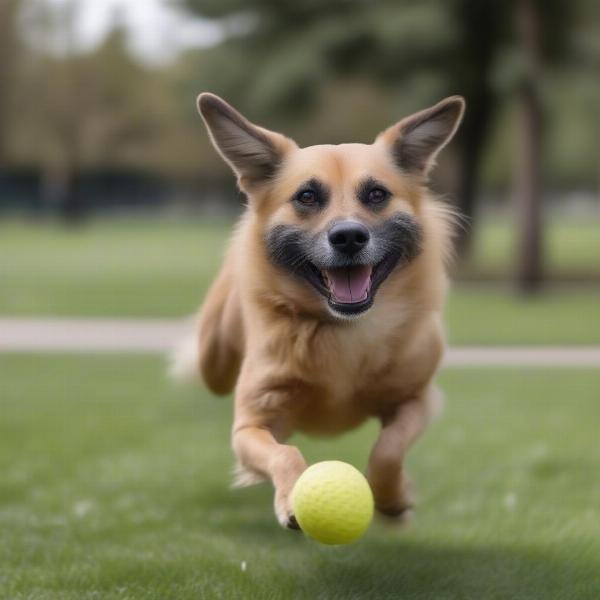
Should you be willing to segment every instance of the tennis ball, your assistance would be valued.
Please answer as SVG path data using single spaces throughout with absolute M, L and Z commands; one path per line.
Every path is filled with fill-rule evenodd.
M 321 543 L 330 545 L 347 544 L 361 537 L 368 527 L 373 515 L 373 497 L 369 484 L 363 475 L 351 465 L 340 461 L 324 461 L 311 466 L 304 471 L 297 481 L 292 491 L 292 503 L 295 516 L 302 530 L 309 536 Z

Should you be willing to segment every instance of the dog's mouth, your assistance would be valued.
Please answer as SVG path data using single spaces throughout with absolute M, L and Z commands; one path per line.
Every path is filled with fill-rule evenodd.
M 311 263 L 310 268 L 306 273 L 308 280 L 321 294 L 327 298 L 330 308 L 336 313 L 349 316 L 356 315 L 366 311 L 372 306 L 375 294 L 378 288 L 391 272 L 397 261 L 390 257 L 375 265 L 353 265 L 341 267 L 335 267 L 320 269 Z
M 322 279 L 329 291 L 331 299 L 336 303 L 341 304 L 353 304 L 367 300 L 371 284 L 371 279 L 373 268 L 368 265 L 358 265 L 356 266 L 327 269 L 321 271 L 321 275 Z
M 374 228 L 372 235 L 373 241 L 368 250 L 349 257 L 333 250 L 317 235 L 313 235 L 295 226 L 277 225 L 268 231 L 265 240 L 268 253 L 274 264 L 285 269 L 294 277 L 301 278 L 327 300 L 329 310 L 336 316 L 356 316 L 368 310 L 373 304 L 378 288 L 397 267 L 402 268 L 409 263 L 419 254 L 421 247 L 421 228 L 412 216 L 399 213 Z

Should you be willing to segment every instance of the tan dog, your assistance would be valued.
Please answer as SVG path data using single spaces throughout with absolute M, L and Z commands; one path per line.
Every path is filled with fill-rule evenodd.
M 403 466 L 404 455 L 431 418 L 436 395 L 432 380 L 445 347 L 440 315 L 447 285 L 445 267 L 451 230 L 448 210 L 428 194 L 424 182 L 438 152 L 451 140 L 465 111 L 463 98 L 453 96 L 388 128 L 371 144 L 325 145 L 301 148 L 288 138 L 252 124 L 216 95 L 200 94 L 197 104 L 216 148 L 237 175 L 239 186 L 248 196 L 248 207 L 236 230 L 220 274 L 208 294 L 200 314 L 196 365 L 208 387 L 220 395 L 236 389 L 232 445 L 239 462 L 238 484 L 246 485 L 268 477 L 275 485 L 275 512 L 281 525 L 298 528 L 289 498 L 292 487 L 307 465 L 298 448 L 283 443 L 294 430 L 317 434 L 336 434 L 352 428 L 372 417 L 381 421 L 381 431 L 370 455 L 367 474 L 379 512 L 400 517 L 411 507 L 411 497 Z

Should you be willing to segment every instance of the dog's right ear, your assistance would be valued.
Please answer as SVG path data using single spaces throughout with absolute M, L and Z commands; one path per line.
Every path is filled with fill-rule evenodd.
M 459 96 L 451 96 L 431 107 L 409 116 L 381 133 L 377 138 L 387 144 L 391 151 L 394 161 L 404 172 L 419 176 L 425 176 L 432 167 L 438 154 L 453 137 L 461 122 L 465 108 L 465 100 Z
M 282 135 L 255 125 L 249 121 L 218 96 L 210 93 L 203 93 L 198 96 L 197 103 L 198 109 L 207 127 L 212 143 L 237 176 L 240 187 L 245 191 L 250 191 L 273 177 L 281 164 L 286 153 L 296 146 L 294 142 Z

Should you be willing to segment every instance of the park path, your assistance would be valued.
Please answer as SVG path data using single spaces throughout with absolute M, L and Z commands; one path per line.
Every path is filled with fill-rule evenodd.
M 0 318 L 0 352 L 92 352 L 96 353 L 113 352 L 164 353 L 174 348 L 178 341 L 193 330 L 193 321 L 174 319 L 48 318 Z M 446 354 L 444 364 L 451 367 L 492 366 L 532 366 L 559 367 L 563 366 L 600 367 L 600 345 L 594 346 L 466 346 L 450 348 Z

